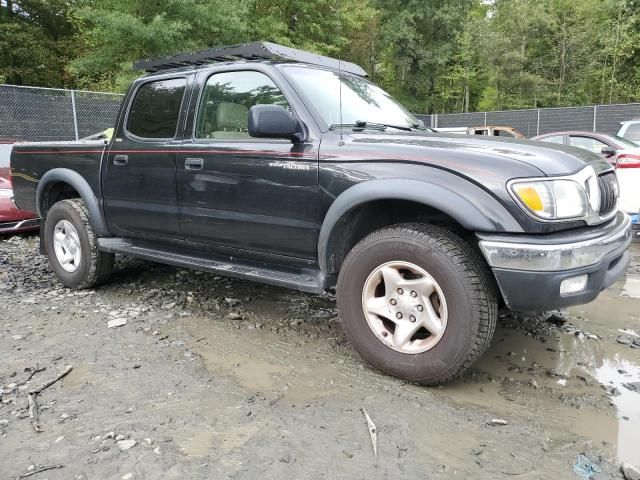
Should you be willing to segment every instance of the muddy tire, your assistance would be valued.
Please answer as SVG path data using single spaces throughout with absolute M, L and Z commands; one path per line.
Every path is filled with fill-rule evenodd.
M 458 236 L 442 228 L 425 224 L 402 224 L 375 231 L 359 242 L 348 254 L 341 268 L 337 284 L 338 306 L 343 324 L 355 348 L 367 362 L 386 373 L 425 385 L 434 385 L 446 383 L 462 373 L 486 350 L 494 333 L 498 304 L 495 285 L 488 269 L 477 252 Z
M 84 289 L 93 287 L 103 283 L 109 278 L 113 270 L 114 260 L 114 254 L 99 251 L 97 247 L 97 238 L 90 221 L 88 212 L 82 200 L 78 199 L 67 199 L 55 203 L 48 212 L 45 220 L 44 233 L 44 244 L 49 263 L 59 281 L 66 287 L 78 289 Z

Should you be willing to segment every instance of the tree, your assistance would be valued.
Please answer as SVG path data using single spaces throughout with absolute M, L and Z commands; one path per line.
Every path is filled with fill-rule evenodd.
M 0 0 L 0 81 L 18 84 L 123 91 L 139 73 L 131 69 L 134 60 L 256 40 L 267 40 L 362 64 L 373 80 L 381 84 L 412 111 L 422 113 L 522 108 L 640 100 L 640 0 L 341 0 Z
M 20 85 L 24 84 L 40 86 L 63 85 L 67 82 L 65 67 L 68 59 L 74 55 L 74 30 L 69 20 L 70 3 L 64 0 L 52 0 L 45 2 L 34 0 L 5 0 L 4 5 L 0 2 L 0 81 Z

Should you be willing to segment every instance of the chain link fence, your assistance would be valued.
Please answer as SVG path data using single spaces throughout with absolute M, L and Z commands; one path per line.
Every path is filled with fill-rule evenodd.
M 0 139 L 8 139 L 28 141 L 59 141 L 80 139 L 114 126 L 123 95 L 119 94 L 71 90 L 0 85 Z
M 428 126 L 439 128 L 468 127 L 486 125 L 497 125 L 514 127 L 528 137 L 559 131 L 570 130 L 595 131 L 604 133 L 615 134 L 623 121 L 640 118 L 640 103 L 600 105 L 581 107 L 570 107 L 484 112 L 453 114 L 416 115 Z
M 80 139 L 114 126 L 123 95 L 117 94 L 86 91 L 0 85 L 0 139 L 10 139 L 32 141 L 51 141 Z M 528 137 L 564 130 L 580 130 L 616 133 L 620 122 L 640 117 L 640 103 L 601 105 L 582 107 L 572 107 L 450 114 L 417 115 L 426 125 L 434 128 L 463 127 L 486 125 L 501 125 L 514 127 Z

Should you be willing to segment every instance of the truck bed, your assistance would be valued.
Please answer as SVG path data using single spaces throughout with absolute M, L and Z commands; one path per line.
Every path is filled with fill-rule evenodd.
M 40 142 L 18 143 L 14 146 L 10 159 L 12 183 L 14 187 L 15 203 L 21 209 L 40 213 L 36 200 L 36 194 L 39 181 L 48 172 L 53 169 L 62 167 L 76 171 L 88 182 L 96 197 L 101 199 L 100 170 L 102 158 L 106 148 L 105 140 L 81 140 L 70 142 Z

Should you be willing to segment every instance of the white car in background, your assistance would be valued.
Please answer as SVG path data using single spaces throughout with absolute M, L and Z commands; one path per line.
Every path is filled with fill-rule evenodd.
M 637 119 L 628 121 L 621 122 L 621 126 L 616 135 L 634 143 L 635 145 L 640 146 L 640 119 Z
M 533 140 L 577 147 L 590 151 L 599 155 L 605 160 L 609 161 L 615 168 L 620 188 L 619 209 L 631 215 L 634 222 L 634 238 L 640 238 L 640 227 L 638 214 L 640 210 L 640 146 L 618 135 L 611 135 L 597 132 L 577 131 L 564 131 L 540 135 L 532 138 Z M 637 123 L 640 129 L 640 119 Z

